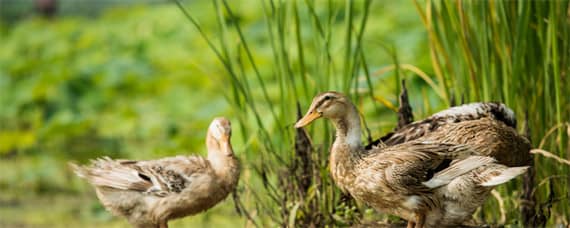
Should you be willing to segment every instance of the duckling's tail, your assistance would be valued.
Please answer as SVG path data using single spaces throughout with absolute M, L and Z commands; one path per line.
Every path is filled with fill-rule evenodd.
M 503 170 L 498 174 L 496 176 L 492 176 L 492 177 L 479 185 L 483 186 L 487 186 L 490 187 L 499 185 L 509 181 L 510 180 L 526 172 L 529 167 L 530 166 L 525 166 L 521 167 L 517 167 L 507 168 Z

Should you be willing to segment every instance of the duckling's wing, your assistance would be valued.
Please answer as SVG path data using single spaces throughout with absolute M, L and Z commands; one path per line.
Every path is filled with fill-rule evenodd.
M 191 176 L 197 174 L 202 173 L 208 170 L 210 166 L 208 161 L 200 157 L 194 156 L 179 156 L 175 157 L 146 161 L 120 160 L 113 160 L 107 157 L 92 161 L 91 165 L 82 167 L 72 164 L 71 165 L 77 175 L 88 180 L 93 185 L 99 187 L 107 187 L 122 190 L 136 191 L 147 194 L 152 194 L 158 196 L 165 196 L 174 193 L 181 192 L 192 180 Z
M 449 124 L 484 118 L 490 118 L 504 123 L 510 127 L 516 128 L 516 118 L 513 111 L 505 105 L 501 103 L 485 102 L 481 103 L 474 103 L 457 106 L 436 113 L 425 119 L 411 123 L 393 132 L 391 132 L 366 146 L 367 149 L 383 144 L 390 146 L 417 139 L 427 134 L 436 130 L 442 126 Z

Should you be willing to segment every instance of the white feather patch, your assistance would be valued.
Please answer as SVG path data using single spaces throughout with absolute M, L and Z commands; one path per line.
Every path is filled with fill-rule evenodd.
M 502 107 L 504 112 L 507 114 L 506 118 L 512 121 L 516 119 L 516 117 L 514 113 L 514 111 L 507 107 L 503 104 L 501 104 L 501 108 Z
M 447 168 L 435 174 L 431 179 L 427 181 L 422 183 L 424 185 L 430 188 L 434 188 L 442 186 L 449 183 L 454 179 L 476 168 L 496 161 L 494 158 L 483 156 L 471 156 L 463 160 L 459 161 Z
M 416 195 L 411 195 L 413 196 L 408 197 L 406 201 L 402 205 L 411 210 L 416 210 L 421 202 L 421 198 L 420 197 Z
M 448 109 L 433 114 L 434 117 L 438 117 L 453 116 L 471 114 L 478 114 L 478 113 L 483 111 L 482 104 L 483 103 L 470 103 L 472 104 L 468 104 L 452 107 Z
M 210 124 L 209 130 L 214 138 L 218 139 L 219 140 L 221 139 L 223 134 L 222 129 L 224 128 L 220 125 L 219 121 L 215 120 Z
M 481 184 L 481 186 L 495 186 L 507 182 L 512 179 L 524 173 L 529 167 L 530 166 L 525 166 L 523 167 L 517 167 L 509 168 L 501 172 L 501 174 L 493 177 L 487 181 Z
M 347 134 L 346 141 L 350 146 L 355 147 L 361 144 L 361 135 L 360 128 L 358 127 L 356 127 L 348 130 L 351 131 Z
M 503 104 L 489 103 L 472 103 L 468 104 L 452 107 L 448 109 L 438 112 L 432 115 L 432 117 L 446 117 L 453 116 L 470 115 L 474 115 L 478 116 L 481 115 L 490 114 L 491 110 L 496 109 L 502 113 L 506 119 L 510 122 L 515 122 L 516 117 L 513 111 L 509 108 Z

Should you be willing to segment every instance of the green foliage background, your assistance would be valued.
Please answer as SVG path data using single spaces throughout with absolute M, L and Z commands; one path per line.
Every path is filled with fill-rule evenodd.
M 174 3 L 117 7 L 106 10 L 99 16 L 87 17 L 72 14 L 50 20 L 33 17 L 15 21 L 0 21 L 0 189 L 0 226 L 97 227 L 102 226 L 126 226 L 125 221 L 110 216 L 97 201 L 94 193 L 87 184 L 71 174 L 66 164 L 70 160 L 83 162 L 99 156 L 110 156 L 116 158 L 151 159 L 185 153 L 204 155 L 204 138 L 209 121 L 217 116 L 228 116 L 234 124 L 234 147 L 245 166 L 239 191 L 246 208 L 259 224 L 273 226 L 277 223 L 270 217 L 285 209 L 294 210 L 296 204 L 280 206 L 268 199 L 272 193 L 261 190 L 265 183 L 259 175 L 267 170 L 274 185 L 280 171 L 275 155 L 292 159 L 294 114 L 298 100 L 305 109 L 315 92 L 334 89 L 351 93 L 364 115 L 373 138 L 377 138 L 394 127 L 400 79 L 406 79 L 415 117 L 420 118 L 446 107 L 452 95 L 459 101 L 464 94 L 466 101 L 487 100 L 502 100 L 515 110 L 520 120 L 528 109 L 533 141 L 536 147 L 551 127 L 560 125 L 546 141 L 543 148 L 565 159 L 569 156 L 566 128 L 570 110 L 568 103 L 568 46 L 568 15 L 553 15 L 562 22 L 552 29 L 545 24 L 532 24 L 533 17 L 549 16 L 548 5 L 513 6 L 499 1 L 489 2 L 504 8 L 485 14 L 488 4 L 465 4 L 466 9 L 481 10 L 469 15 L 469 24 L 454 9 L 457 5 L 439 2 L 377 1 L 369 5 L 364 1 L 287 1 L 281 2 L 245 0 L 224 5 L 224 1 L 188 1 L 183 5 L 198 22 L 207 38 L 203 38 Z M 556 189 L 549 224 L 568 223 L 568 168 L 540 156 L 537 160 L 540 181 L 556 176 L 557 185 L 542 184 L 538 192 L 539 202 L 548 203 L 551 196 L 547 187 Z M 171 223 L 173 227 L 198 226 L 230 226 L 251 224 L 243 217 L 237 216 L 230 199 L 206 213 Z M 512 183 L 500 189 L 508 210 L 508 224 L 517 224 L 521 183 Z M 318 123 L 318 127 L 309 129 L 324 158 L 333 133 L 324 123 Z M 520 12 L 528 12 L 531 23 L 525 34 L 500 29 L 503 21 L 516 21 Z M 551 61 L 532 61 L 540 50 L 556 50 L 560 64 L 553 68 Z M 477 215 L 494 224 L 499 219 L 496 201 L 490 199 L 485 212 Z M 231 67 L 224 66 L 208 45 L 206 39 L 214 44 Z M 477 34 L 489 30 L 488 40 L 467 40 L 475 36 L 462 37 L 458 34 Z M 513 56 L 511 40 L 527 40 L 517 49 L 527 51 Z M 283 223 L 290 224 L 303 216 L 299 210 Z M 521 55 L 526 59 L 504 68 L 505 64 Z M 328 200 L 326 207 L 335 207 L 336 192 Z M 328 186 L 313 191 L 337 191 L 329 181 Z M 531 34 L 539 34 L 536 39 L 544 46 L 533 46 Z M 568 10 L 568 1 L 560 1 L 556 7 Z M 488 24 L 473 23 L 493 14 Z M 257 121 L 249 102 L 257 104 Z M 236 91 L 240 84 L 248 87 L 246 92 Z M 433 27 L 428 26 L 430 20 L 442 22 Z M 325 168 L 319 178 L 328 179 Z M 372 217 L 373 212 L 365 210 L 366 217 Z M 227 69 L 235 70 L 234 79 Z M 547 40 L 558 41 L 554 47 Z M 517 28 L 526 26 L 522 20 Z M 354 34 L 349 42 L 347 34 Z

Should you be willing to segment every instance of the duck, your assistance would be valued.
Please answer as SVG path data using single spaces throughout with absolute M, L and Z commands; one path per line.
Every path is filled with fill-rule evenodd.
M 221 117 L 214 119 L 209 126 L 206 138 L 207 157 L 191 155 L 185 156 L 181 155 L 153 160 L 115 160 L 105 157 L 91 161 L 90 165 L 81 166 L 74 163 L 69 163 L 76 175 L 90 183 L 95 189 L 98 198 L 106 209 L 116 216 L 125 217 L 133 227 L 157 227 L 164 228 L 168 227 L 168 221 L 196 214 L 211 208 L 226 198 L 230 192 L 234 191 L 238 183 L 240 172 L 240 164 L 233 151 L 231 143 L 231 124 L 228 119 Z
M 328 91 L 315 96 L 306 114 L 294 124 L 296 128 L 303 128 L 321 117 L 332 122 L 336 131 L 329 158 L 329 171 L 336 185 L 345 193 L 381 212 L 398 216 L 408 221 L 408 227 L 431 227 L 459 225 L 470 218 L 474 210 L 483 203 L 485 196 L 475 197 L 468 201 L 457 202 L 481 192 L 486 193 L 495 186 L 506 182 L 525 172 L 528 167 L 509 167 L 498 163 L 494 157 L 483 155 L 468 145 L 459 143 L 441 141 L 435 137 L 427 139 L 419 138 L 395 144 L 365 148 L 361 141 L 361 129 L 359 112 L 347 96 L 336 91 Z M 460 212 L 449 211 L 454 209 Z

